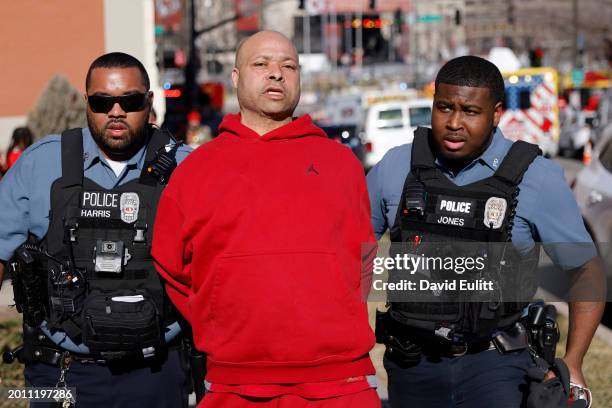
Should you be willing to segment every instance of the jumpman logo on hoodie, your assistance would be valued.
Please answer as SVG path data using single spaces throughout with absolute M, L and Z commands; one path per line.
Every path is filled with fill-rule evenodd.
M 315 168 L 313 163 L 311 163 L 307 170 L 306 174 L 313 173 L 319 176 L 319 173 L 316 168 Z

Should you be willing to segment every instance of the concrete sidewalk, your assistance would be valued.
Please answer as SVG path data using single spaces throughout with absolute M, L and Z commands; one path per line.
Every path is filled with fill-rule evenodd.
M 10 306 L 14 304 L 13 297 L 13 292 L 12 285 L 9 279 L 2 282 L 2 287 L 0 291 L 0 321 L 11 318 L 19 317 L 19 314 L 14 307 Z

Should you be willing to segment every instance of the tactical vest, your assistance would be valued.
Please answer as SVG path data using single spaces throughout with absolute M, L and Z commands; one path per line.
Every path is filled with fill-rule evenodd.
M 485 273 L 487 277 L 504 284 L 506 288 L 521 286 L 520 292 L 526 295 L 535 293 L 536 286 L 533 275 L 538 255 L 534 249 L 531 254 L 521 256 L 511 243 L 511 235 L 518 202 L 519 185 L 526 170 L 540 152 L 538 146 L 519 141 L 514 143 L 500 166 L 492 176 L 464 186 L 457 186 L 438 169 L 429 143 L 431 129 L 417 128 L 412 146 L 411 170 L 405 181 L 394 225 L 391 230 L 391 241 L 404 250 L 426 256 L 438 255 L 442 252 L 452 257 L 471 250 L 486 261 Z M 390 316 L 401 324 L 450 339 L 454 335 L 477 338 L 490 336 L 496 329 L 508 326 L 517 321 L 526 302 L 503 302 L 503 296 L 492 293 L 489 301 L 474 301 L 476 292 L 448 292 L 436 301 L 419 302 L 418 295 L 410 294 L 401 301 L 390 301 Z M 438 270 L 431 270 L 434 278 Z M 389 280 L 398 279 L 390 274 Z M 487 244 L 504 242 L 508 244 Z
M 164 344 L 164 327 L 176 320 L 176 315 L 164 292 L 163 286 L 153 264 L 151 255 L 152 229 L 158 202 L 164 186 L 150 173 L 157 152 L 170 142 L 168 135 L 153 128 L 146 152 L 145 164 L 139 178 L 112 189 L 105 189 L 83 175 L 83 140 L 80 128 L 63 132 L 61 140 L 62 176 L 52 184 L 48 232 L 41 245 L 53 259 L 44 258 L 42 273 L 47 276 L 48 305 L 45 309 L 48 329 L 64 331 L 73 342 L 85 344 L 91 353 L 110 359 L 136 354 L 147 358 L 155 355 Z

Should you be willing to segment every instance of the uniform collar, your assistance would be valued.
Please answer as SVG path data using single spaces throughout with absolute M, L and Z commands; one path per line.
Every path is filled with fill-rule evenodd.
M 466 166 L 458 173 L 460 173 L 473 167 L 478 163 L 484 164 L 492 170 L 495 171 L 499 168 L 503 159 L 512 145 L 511 141 L 505 139 L 499 128 L 496 128 L 491 141 L 488 147 L 481 155 Z M 443 162 L 436 158 L 435 162 L 437 166 L 446 172 L 451 173 L 449 169 L 445 166 Z
M 106 160 L 94 139 L 89 128 L 83 128 L 84 141 L 83 143 L 84 165 L 84 169 L 87 170 L 98 163 L 102 162 L 106 163 Z M 146 148 L 146 144 L 139 149 L 137 153 L 130 158 L 127 162 L 127 168 L 136 168 L 141 170 L 144 164 L 144 159 Z
M 500 165 L 511 146 L 512 142 L 504 138 L 504 137 L 499 128 L 496 128 L 491 141 L 490 145 L 488 147 L 477 160 L 481 161 L 494 171 L 498 169 Z

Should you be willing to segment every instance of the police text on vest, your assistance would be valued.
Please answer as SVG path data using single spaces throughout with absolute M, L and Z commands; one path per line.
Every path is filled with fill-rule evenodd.
M 472 204 L 469 202 L 460 202 L 442 199 L 440 202 L 440 210 L 443 210 L 456 213 L 456 212 L 468 214 L 470 213 L 470 209 Z
M 97 192 L 89 192 L 85 191 L 82 195 L 82 199 L 81 208 L 106 208 L 110 207 L 114 208 L 118 207 L 119 199 L 119 193 Z

